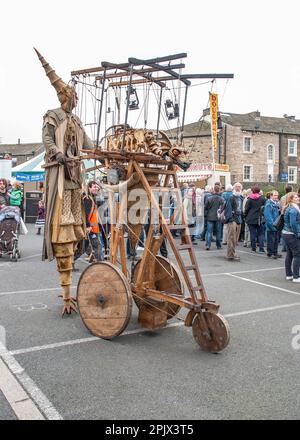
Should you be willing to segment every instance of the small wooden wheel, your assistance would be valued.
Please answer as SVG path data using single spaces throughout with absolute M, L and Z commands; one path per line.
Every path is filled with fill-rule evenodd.
M 218 314 L 208 311 L 203 311 L 203 319 L 205 319 L 208 330 L 208 335 L 207 333 L 201 324 L 201 318 L 198 313 L 194 318 L 192 326 L 193 334 L 196 341 L 199 345 L 203 351 L 216 353 L 221 351 L 228 345 L 230 337 L 230 333 L 229 326 L 226 320 L 222 315 Z
M 184 296 L 184 289 L 182 281 L 178 274 L 176 269 L 174 265 L 166 258 L 161 256 L 156 256 L 155 269 L 154 268 L 155 289 L 160 291 L 164 291 L 182 296 Z M 170 319 L 176 315 L 179 311 L 181 307 L 175 304 L 168 303 L 166 314 L 167 314 L 167 319 Z M 141 260 L 136 263 L 134 268 L 133 275 L 133 283 L 135 283 L 137 277 L 138 269 Z M 134 300 L 139 309 L 143 299 L 134 294 Z M 166 309 L 162 306 L 163 310 Z M 159 305 L 156 307 L 160 308 Z
M 104 339 L 112 339 L 122 333 L 130 320 L 132 307 L 132 297 L 129 283 L 124 275 L 119 268 L 108 262 L 99 262 L 87 267 L 80 277 L 77 289 L 77 302 L 80 315 L 84 323 L 91 333 Z

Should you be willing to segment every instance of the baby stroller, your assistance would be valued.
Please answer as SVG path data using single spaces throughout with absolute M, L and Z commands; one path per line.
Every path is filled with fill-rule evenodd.
M 20 223 L 20 208 L 13 206 L 8 206 L 0 209 L 0 258 L 4 255 L 9 255 L 11 260 L 12 261 L 17 262 L 20 257 L 20 252 L 18 248 L 18 244 Z

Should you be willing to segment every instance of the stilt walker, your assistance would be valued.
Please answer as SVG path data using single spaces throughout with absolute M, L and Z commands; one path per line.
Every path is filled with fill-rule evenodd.
M 93 143 L 86 134 L 80 119 L 71 112 L 76 107 L 78 98 L 74 88 L 64 83 L 38 51 L 35 49 L 41 63 L 52 85 L 55 89 L 61 105 L 59 108 L 46 111 L 43 122 L 43 143 L 45 147 L 45 166 L 46 170 L 45 189 L 46 219 L 44 233 L 43 260 L 51 260 L 56 259 L 62 290 L 61 295 L 64 302 L 62 314 L 71 314 L 72 310 L 77 312 L 76 301 L 71 295 L 70 288 L 72 281 L 72 271 L 74 263 L 74 253 L 78 244 L 86 235 L 84 220 L 81 171 L 79 157 L 81 148 L 93 149 Z

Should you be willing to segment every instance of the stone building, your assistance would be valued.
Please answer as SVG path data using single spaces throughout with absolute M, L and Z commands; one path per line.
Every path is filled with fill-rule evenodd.
M 262 116 L 259 111 L 244 114 L 226 113 L 220 111 L 220 120 L 222 124 L 218 132 L 218 148 L 214 155 L 214 163 L 229 165 L 232 182 L 240 181 L 249 186 L 254 183 L 262 184 L 284 182 L 300 186 L 300 153 L 298 147 L 298 139 L 300 143 L 300 120 L 296 120 L 295 117 L 285 115 L 281 118 Z M 185 125 L 183 135 L 184 143 L 190 151 L 190 158 L 195 163 L 213 163 L 210 132 L 210 118 L 209 109 L 205 109 L 200 122 Z
M 13 161 L 13 166 L 18 165 L 27 161 L 37 155 L 43 152 L 44 148 L 42 143 L 28 143 L 22 144 L 20 141 L 16 144 L 0 144 L 0 156 L 7 154 L 12 157 Z

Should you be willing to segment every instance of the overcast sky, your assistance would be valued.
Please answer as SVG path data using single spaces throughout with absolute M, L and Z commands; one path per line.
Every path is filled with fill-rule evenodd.
M 299 14 L 300 4 L 298 0 L 273 1 L 261 0 L 242 1 L 234 0 L 175 0 L 171 1 L 155 0 L 116 0 L 104 1 L 96 0 L 74 1 L 60 0 L 42 1 L 28 0 L 24 1 L 12 0 L 1 3 L 0 16 L 0 137 L 3 143 L 17 143 L 19 137 L 22 143 L 41 141 L 42 117 L 47 110 L 58 107 L 57 95 L 49 82 L 33 49 L 37 48 L 61 77 L 67 82 L 72 70 L 97 66 L 103 60 L 126 62 L 128 57 L 150 58 L 183 52 L 187 52 L 185 73 L 234 73 L 235 77 L 226 84 L 226 80 L 217 81 L 216 90 L 220 95 L 220 110 L 224 112 L 243 113 L 258 110 L 265 116 L 281 116 L 286 113 L 300 119 L 300 59 Z M 202 109 L 206 107 L 210 84 L 191 88 L 189 108 L 186 122 L 195 122 L 201 115 Z

